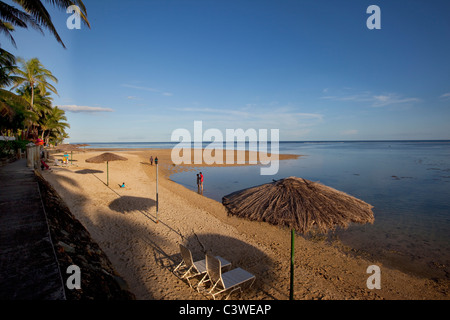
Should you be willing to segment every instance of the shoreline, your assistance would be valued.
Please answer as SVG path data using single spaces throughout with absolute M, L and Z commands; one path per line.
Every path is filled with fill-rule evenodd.
M 107 149 L 87 149 L 73 156 L 78 167 L 69 167 L 53 172 L 44 172 L 44 176 L 58 192 L 74 214 L 90 232 L 108 256 L 117 270 L 126 280 L 137 299 L 205 299 L 171 274 L 167 265 L 158 263 L 157 256 L 164 257 L 167 264 L 179 262 L 177 243 L 187 243 L 195 255 L 200 256 L 205 249 L 220 251 L 222 256 L 234 259 L 233 264 L 253 272 L 257 277 L 256 288 L 244 292 L 242 298 L 247 299 L 288 299 L 289 233 L 277 227 L 262 223 L 252 222 L 227 215 L 221 203 L 203 196 L 176 183 L 169 178 L 174 169 L 171 165 L 161 165 L 160 194 L 160 224 L 155 224 L 154 189 L 155 174 L 148 162 L 149 155 L 157 155 L 162 163 L 169 163 L 171 149 Z M 448 299 L 448 282 L 434 281 L 413 276 L 384 266 L 380 263 L 346 253 L 324 242 L 298 237 L 296 241 L 296 299 Z M 130 161 L 110 163 L 110 180 L 115 182 L 109 188 L 102 184 L 104 165 L 84 163 L 84 158 L 103 151 L 113 151 L 130 155 Z M 381 265 L 383 273 L 382 283 L 387 284 L 380 290 L 370 290 L 366 288 L 367 267 L 373 264 Z M 142 240 L 140 236 L 126 238 L 134 244 L 113 244 L 112 239 L 125 230 L 153 235 Z M 80 190 L 80 185 L 96 184 L 102 196 Z M 119 169 L 129 180 L 126 190 L 121 190 L 115 183 L 126 178 L 120 177 Z M 143 277 L 136 268 L 136 264 L 146 267 L 153 276 Z M 191 170 L 199 165 L 178 165 L 175 170 Z M 107 225 L 107 230 L 99 227 L 99 221 Z M 164 225 L 165 232 L 159 231 L 158 226 Z M 240 248 L 237 253 L 227 246 Z M 86 174 L 73 174 L 84 169 Z M 128 228 L 121 228 L 120 223 L 127 224 Z M 228 244 L 221 248 L 218 243 Z M 182 292 L 189 295 L 183 298 Z M 136 227 L 137 222 L 143 229 Z

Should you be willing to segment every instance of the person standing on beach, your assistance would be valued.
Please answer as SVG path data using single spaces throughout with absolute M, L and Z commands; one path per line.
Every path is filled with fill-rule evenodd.
M 201 193 L 203 196 L 203 184 L 204 178 L 202 172 L 200 172 L 200 185 Z
M 150 156 L 150 164 L 153 165 L 153 158 L 154 157 Z
M 200 195 L 200 177 L 198 173 L 197 175 L 197 182 L 198 192 Z

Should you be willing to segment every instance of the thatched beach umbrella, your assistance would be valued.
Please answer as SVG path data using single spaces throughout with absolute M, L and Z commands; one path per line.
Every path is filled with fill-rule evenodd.
M 90 146 L 90 144 L 76 144 L 76 146 L 81 147 L 85 147 L 83 148 L 84 150 L 86 146 Z
M 124 161 L 129 160 L 126 158 L 115 154 L 113 153 L 107 152 L 88 159 L 84 160 L 89 163 L 101 163 L 106 162 L 107 164 L 107 185 L 109 185 L 109 170 L 108 165 L 110 161 Z
M 351 223 L 373 223 L 374 218 L 371 206 L 363 201 L 342 192 L 318 183 L 295 177 L 290 177 L 280 180 L 235 192 L 224 197 L 222 202 L 230 214 L 251 220 L 268 222 L 275 225 L 285 226 L 291 228 L 291 273 L 290 298 L 293 298 L 294 243 L 295 231 L 305 234 L 314 228 L 321 232 L 333 230 L 338 226 L 345 228 Z
M 55 150 L 66 151 L 79 151 L 79 149 L 78 145 L 66 144 L 63 144 L 56 146 Z
M 67 144 L 63 144 L 56 147 L 56 150 L 63 151 L 70 151 L 71 153 L 71 165 L 73 162 L 73 151 L 80 151 L 79 147 L 76 145 Z

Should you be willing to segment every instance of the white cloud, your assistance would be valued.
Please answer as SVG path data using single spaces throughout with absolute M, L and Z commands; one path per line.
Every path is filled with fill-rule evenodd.
M 421 100 L 417 98 L 402 98 L 398 95 L 394 94 L 388 94 L 390 95 L 385 95 L 373 96 L 374 101 L 373 102 L 372 106 L 375 107 L 381 107 L 389 105 L 417 102 Z
M 91 113 L 96 112 L 113 112 L 113 109 L 100 107 L 81 106 L 75 105 L 66 105 L 58 107 L 61 109 L 70 112 L 78 113 L 83 112 Z
M 142 99 L 136 96 L 128 96 L 127 99 L 132 100 L 142 100 Z
M 445 99 L 446 100 L 450 99 L 450 92 L 448 93 L 443 94 L 439 97 L 442 99 Z
M 154 92 L 160 92 L 157 89 L 149 87 L 135 86 L 136 85 L 123 84 L 122 86 L 124 87 L 131 88 L 139 90 Z
M 130 88 L 138 90 L 151 92 L 156 93 L 158 93 L 164 96 L 172 96 L 173 94 L 174 93 L 159 90 L 159 89 L 154 88 L 150 87 L 138 86 L 127 84 L 122 84 L 122 87 Z
M 348 129 L 350 130 L 345 130 L 341 132 L 341 135 L 354 135 L 358 134 L 358 130 L 352 129 Z
M 312 119 L 321 121 L 324 117 L 320 114 L 310 113 L 305 113 L 291 112 L 287 110 L 277 109 L 269 112 L 260 110 L 256 112 L 254 111 L 244 111 L 224 109 L 218 108 L 219 109 L 209 108 L 191 108 L 175 108 L 175 110 L 179 111 L 203 113 L 216 114 L 221 114 L 238 116 L 242 118 L 249 118 L 269 120 L 273 120 L 281 118 L 286 119 L 284 118 L 307 119 Z
M 373 98 L 363 94 L 359 95 L 355 95 L 341 96 L 325 96 L 320 98 L 323 99 L 337 101 L 345 101 L 364 102 L 368 102 L 373 101 Z
M 324 115 L 317 113 L 313 113 L 297 112 L 294 107 L 281 107 L 265 108 L 259 105 L 244 105 L 246 106 L 238 109 L 220 108 L 210 108 L 206 107 L 198 108 L 189 107 L 183 108 L 173 108 L 176 112 L 185 112 L 184 121 L 197 120 L 203 120 L 205 128 L 217 128 L 221 130 L 241 128 L 245 130 L 250 129 L 280 129 L 281 139 L 291 140 L 299 139 L 309 134 L 319 125 L 323 122 Z
M 321 98 L 323 99 L 337 101 L 362 102 L 367 102 L 370 106 L 375 107 L 383 107 L 385 106 L 402 104 L 419 102 L 421 100 L 417 98 L 402 97 L 401 95 L 394 93 L 384 94 L 378 95 L 368 92 L 357 94 L 351 95 L 325 96 Z
M 173 108 L 178 111 L 190 112 L 194 112 L 202 114 L 206 113 L 211 114 L 219 114 L 234 115 L 243 117 L 247 117 L 251 115 L 251 113 L 246 112 L 217 108 L 219 109 L 209 108 L 193 108 L 188 107 L 184 108 Z

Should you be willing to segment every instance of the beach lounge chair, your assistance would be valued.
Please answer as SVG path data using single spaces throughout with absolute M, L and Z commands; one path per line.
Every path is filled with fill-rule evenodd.
M 191 251 L 186 247 L 180 243 L 180 251 L 182 258 L 182 260 L 174 270 L 174 274 L 178 276 L 181 279 L 186 279 L 191 288 L 192 286 L 190 279 L 200 275 L 204 275 L 206 272 L 206 261 L 205 259 L 194 262 Z M 216 259 L 218 259 L 221 263 L 222 268 L 229 268 L 231 265 L 231 263 L 225 259 L 221 257 L 217 256 Z M 184 270 L 180 272 L 179 269 L 183 268 Z
M 207 276 L 212 286 L 208 293 L 215 299 L 215 296 L 228 290 L 231 290 L 226 298 L 227 300 L 234 291 L 239 290 L 242 294 L 242 290 L 241 286 L 245 283 L 251 281 L 249 287 L 251 287 L 254 282 L 256 278 L 254 275 L 240 268 L 238 268 L 222 273 L 221 261 L 215 257 L 208 254 L 206 256 L 206 264 L 207 274 L 201 281 L 202 283 Z

